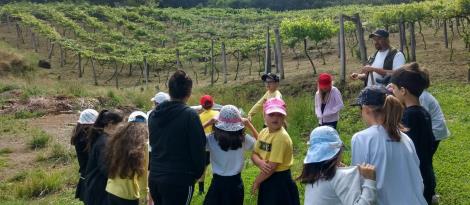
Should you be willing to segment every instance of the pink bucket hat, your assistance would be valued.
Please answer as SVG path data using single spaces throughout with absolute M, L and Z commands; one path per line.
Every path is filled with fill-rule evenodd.
M 285 103 L 282 99 L 278 98 L 270 98 L 272 99 L 268 99 L 264 104 L 263 109 L 265 114 L 278 113 L 280 113 L 284 115 L 285 116 L 287 116 L 286 108 L 286 104 Z

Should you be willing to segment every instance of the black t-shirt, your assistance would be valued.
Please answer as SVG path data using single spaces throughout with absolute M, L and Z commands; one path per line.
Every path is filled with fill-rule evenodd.
M 406 133 L 412 140 L 414 144 L 418 157 L 420 161 L 420 170 L 426 187 L 427 182 L 432 179 L 429 178 L 432 173 L 432 161 L 433 153 L 432 149 L 434 141 L 434 136 L 432 130 L 432 125 L 431 118 L 429 114 L 423 107 L 419 106 L 410 106 L 405 109 L 403 117 L 402 122 L 405 127 L 409 129 Z

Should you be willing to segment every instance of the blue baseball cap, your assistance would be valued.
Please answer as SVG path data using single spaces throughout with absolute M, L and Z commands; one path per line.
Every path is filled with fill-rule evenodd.
M 379 106 L 383 106 L 385 102 L 386 97 L 389 92 L 384 86 L 380 85 L 371 85 L 373 86 L 368 86 L 363 89 L 360 93 L 354 104 L 351 104 L 351 106 L 359 106 L 366 105 Z
M 321 126 L 316 128 L 312 131 L 310 135 L 309 146 L 306 156 L 304 160 L 304 164 L 312 163 L 316 163 L 332 159 L 334 157 L 338 154 L 342 147 L 343 143 L 340 138 L 338 132 L 333 128 L 329 126 Z
M 389 36 L 389 32 L 383 29 L 379 29 L 377 30 L 373 33 L 369 35 L 369 38 L 378 37 L 384 38 L 388 38 Z

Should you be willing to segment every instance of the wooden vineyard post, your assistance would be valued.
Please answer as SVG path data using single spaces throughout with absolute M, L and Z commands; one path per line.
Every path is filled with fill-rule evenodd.
M 98 85 L 97 76 L 95 66 L 93 59 L 93 58 L 90 59 L 92 66 L 93 71 L 94 85 L 96 86 Z
M 180 54 L 179 49 L 176 49 L 176 59 L 177 67 L 178 69 L 182 69 L 182 65 L 180 59 Z
M 210 53 L 211 57 L 211 85 L 215 84 L 214 83 L 214 63 L 215 65 L 214 59 L 215 61 L 214 56 L 214 40 L 211 36 L 211 49 Z
M 60 47 L 60 65 L 61 69 L 63 67 L 65 63 L 64 54 L 64 50 L 62 45 L 58 46 Z
M 225 44 L 223 41 L 221 45 L 222 49 L 222 53 L 221 51 L 222 56 L 223 66 L 224 80 L 224 84 L 228 83 L 227 82 L 227 66 L 226 51 Z
M 265 57 L 265 73 L 270 73 L 271 71 L 271 55 L 270 38 L 269 27 L 267 27 L 266 40 Z
M 81 60 L 81 55 L 82 54 L 78 53 L 78 70 L 79 76 L 77 77 L 82 78 L 82 60 L 81 62 L 82 58 Z
M 54 44 L 55 46 L 54 42 L 50 41 L 50 45 L 51 45 L 49 50 L 48 59 L 50 63 L 51 61 L 51 59 L 53 54 Z
M 38 51 L 38 45 L 36 40 L 36 36 L 34 32 L 31 32 L 31 39 L 32 45 L 33 47 L 35 52 L 37 53 Z
M 448 38 L 447 25 L 447 21 L 445 18 L 443 21 L 443 26 L 444 38 L 445 48 L 448 48 Z
M 276 62 L 277 62 L 276 66 L 277 68 L 280 72 L 280 77 L 281 79 L 285 79 L 284 73 L 283 60 L 282 55 L 281 40 L 279 28 L 275 28 L 274 30 L 276 42 Z
M 346 57 L 345 44 L 345 40 L 344 33 L 345 35 L 344 26 L 344 17 L 341 13 L 340 18 L 340 82 L 343 87 L 346 83 Z
M 414 22 L 410 22 L 409 24 L 410 34 L 410 39 L 411 53 L 411 57 L 410 61 L 413 62 L 417 61 L 416 60 L 416 46 L 415 29 L 415 24 Z
M 119 85 L 118 76 L 119 76 L 118 69 L 117 61 L 115 60 L 114 59 L 114 63 L 115 77 L 115 85 L 117 89 L 119 89 Z
M 362 65 L 366 65 L 367 63 L 367 52 L 364 37 L 364 29 L 363 31 L 362 23 L 360 17 L 358 13 L 357 13 L 355 14 L 354 15 L 354 19 L 356 27 L 356 31 L 357 33 L 359 46 L 361 58 L 361 61 Z
M 399 27 L 400 46 L 400 50 L 403 54 L 406 42 L 406 35 L 405 28 L 403 20 L 403 16 L 400 16 Z
M 143 61 L 144 65 L 144 73 L 145 83 L 145 87 L 148 88 L 148 73 L 149 75 L 148 69 L 148 65 L 147 60 L 145 55 Z

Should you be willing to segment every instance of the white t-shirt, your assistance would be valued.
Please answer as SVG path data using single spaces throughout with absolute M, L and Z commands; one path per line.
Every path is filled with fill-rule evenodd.
M 312 184 L 306 184 L 305 189 L 305 196 L 304 205 L 369 205 L 376 204 L 376 182 L 368 179 L 364 179 L 364 184 L 361 183 L 362 177 L 361 177 L 357 166 L 352 166 L 350 167 L 342 167 L 338 168 L 334 177 L 330 181 L 321 180 Z
M 444 115 L 438 102 L 429 92 L 425 91 L 423 91 L 423 92 L 419 98 L 420 103 L 423 108 L 431 115 L 432 123 L 432 128 L 434 136 L 436 141 L 444 140 L 450 136 L 450 132 L 447 127 L 446 124 Z
M 241 148 L 234 150 L 223 151 L 220 147 L 218 143 L 213 134 L 209 134 L 207 138 L 207 142 L 206 147 L 210 152 L 210 160 L 212 168 L 213 173 L 223 176 L 232 176 L 238 174 L 242 171 L 244 164 L 245 159 L 244 158 L 244 151 L 253 150 L 254 142 L 255 144 L 255 139 L 249 135 L 245 135 L 245 139 L 243 143 Z
M 401 141 L 391 141 L 384 127 L 377 125 L 373 125 L 368 128 L 355 134 L 352 139 L 351 143 L 352 149 L 352 165 L 358 165 L 364 163 L 375 165 L 376 171 L 377 193 L 379 205 L 427 205 L 423 195 L 424 186 L 419 167 L 419 162 L 413 142 L 406 134 L 401 133 Z
M 384 66 L 384 61 L 390 50 L 389 48 L 388 50 L 384 51 L 379 51 L 375 57 L 374 61 L 371 66 L 375 68 L 383 68 Z M 395 56 L 393 60 L 393 66 L 392 70 L 396 70 L 400 68 L 401 66 L 405 64 L 406 61 L 404 56 L 402 52 L 398 51 Z M 383 76 L 375 72 L 373 72 L 374 80 L 379 79 L 383 79 Z M 372 79 L 369 74 L 368 81 L 367 87 L 368 86 L 373 85 L 372 83 Z M 377 84 L 377 82 L 374 82 L 374 84 Z

